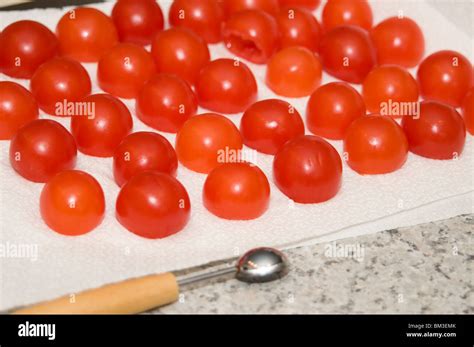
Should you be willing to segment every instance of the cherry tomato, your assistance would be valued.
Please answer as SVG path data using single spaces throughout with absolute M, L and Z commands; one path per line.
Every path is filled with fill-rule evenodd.
M 196 91 L 200 105 L 205 108 L 216 112 L 229 113 L 235 113 L 242 112 L 256 101 L 258 93 L 256 81 L 250 69 L 244 63 L 237 60 L 229 59 L 218 59 L 211 62 L 201 70 L 196 86 Z
M 203 193 L 203 204 L 209 211 L 220 218 L 232 220 L 249 220 L 258 218 L 268 209 L 270 197 L 270 187 L 266 176 L 258 167 L 244 162 L 238 163 L 225 163 L 218 166 L 209 173 L 204 184 Z
M 65 116 L 64 104 L 77 102 L 90 94 L 91 88 L 91 81 L 87 72 L 79 62 L 63 57 L 51 59 L 43 64 L 37 69 L 32 78 L 30 84 L 30 89 L 36 100 L 40 108 L 48 114 L 60 116 Z
M 377 60 L 380 65 L 389 64 L 396 64 L 408 68 L 414 67 L 419 64 L 423 56 L 425 48 L 424 35 L 416 22 L 409 18 L 391 17 L 381 22 L 372 29 L 370 33 L 377 55 Z
M 222 0 L 222 3 L 226 16 L 229 17 L 234 14 L 246 10 L 259 10 L 264 11 L 273 16 L 277 15 L 279 8 L 278 0 Z
M 221 41 L 221 31 L 224 20 L 224 14 L 222 6 L 216 0 L 174 0 L 170 8 L 169 17 L 169 21 L 172 26 L 183 26 L 193 31 L 209 43 L 216 43 Z
M 210 62 L 210 55 L 209 50 L 204 40 L 188 29 L 179 27 L 181 28 L 172 28 L 158 33 L 153 40 L 151 53 L 153 57 L 159 72 L 175 74 L 187 81 L 192 85 L 194 85 L 202 68 Z
M 29 79 L 40 65 L 46 61 L 56 56 L 58 49 L 58 42 L 56 36 L 45 26 L 37 22 L 29 20 L 16 21 L 5 28 L 0 34 L 0 72 L 12 77 Z
M 74 138 L 60 123 L 50 120 L 41 119 L 32 121 L 20 129 L 12 139 L 10 145 L 10 163 L 15 171 L 28 180 L 35 182 L 47 182 L 56 174 L 61 171 L 74 168 L 76 162 L 77 150 Z
M 342 164 L 341 159 L 337 151 L 328 142 L 321 138 L 316 136 L 306 135 L 308 136 L 301 136 L 287 142 L 275 156 L 273 163 L 273 175 L 275 183 L 282 193 L 297 203 L 318 203 L 326 201 L 335 196 L 341 187 L 342 177 Z
M 174 149 L 167 139 L 157 133 L 149 132 L 137 132 L 126 136 L 115 151 L 113 162 L 113 168 L 114 178 L 117 184 L 121 186 L 127 182 L 132 177 L 140 172 L 147 171 L 151 171 L 165 173 L 171 175 L 176 175 L 177 167 L 177 158 Z
M 124 137 L 128 135 L 132 129 L 133 123 L 131 115 L 127 107 L 119 99 L 107 94 L 95 94 L 89 96 L 82 100 L 82 103 L 92 108 L 92 114 L 76 114 L 71 117 L 71 131 L 76 141 L 79 150 L 85 154 L 100 157 L 109 157 L 113 156 L 116 149 Z
M 291 105 L 284 101 L 276 99 L 269 99 L 257 102 L 248 108 L 241 119 L 240 129 L 244 142 L 247 146 L 255 149 L 260 152 L 274 155 L 287 141 L 304 134 L 304 125 L 300 115 L 296 109 Z
M 225 162 L 232 161 L 236 161 L 240 159 L 240 154 L 243 144 L 242 138 L 240 133 L 236 126 L 228 119 L 221 115 L 209 113 L 192 117 L 184 124 L 177 134 L 175 147 L 179 161 L 190 170 L 201 173 L 208 173 L 218 165 Z
M 461 54 L 453 51 L 445 51 L 435 52 L 423 60 L 418 69 L 417 76 L 421 95 L 424 99 L 446 103 L 455 107 L 459 107 L 473 82 L 472 71 L 472 66 L 468 59 Z
M 4 81 L 0 81 L 0 140 L 8 140 L 12 138 L 20 128 L 27 124 L 31 121 L 38 118 L 38 106 L 32 94 L 26 89 L 20 85 L 13 82 Z
M 103 191 L 100 185 L 95 178 L 86 172 L 75 170 L 67 170 L 59 173 L 46 183 L 41 193 L 40 200 L 40 209 L 42 218 L 51 229 L 60 234 L 70 236 L 76 236 L 88 233 L 94 229 L 102 222 L 105 212 L 105 200 Z
M 133 233 L 144 238 L 152 239 L 165 238 L 182 230 L 186 225 L 190 217 L 190 210 L 191 206 L 188 194 L 186 190 L 182 184 L 172 176 L 166 174 L 153 172 L 143 172 L 131 178 L 130 181 L 123 186 L 118 196 L 116 203 L 116 216 L 118 221 L 126 228 Z
M 466 132 L 464 121 L 458 112 L 453 108 L 448 105 L 431 101 L 421 103 L 419 117 L 404 117 L 402 120 L 402 126 L 409 143 L 410 151 L 421 156 L 433 159 L 454 159 L 460 156 L 463 150 L 465 142 Z
M 335 140 L 342 140 L 349 125 L 356 119 L 366 114 L 366 108 L 364 102 L 360 94 L 355 89 L 345 82 L 332 82 L 324 85 L 318 88 L 311 96 L 308 102 L 306 112 L 306 117 L 308 129 L 316 135 Z
M 118 40 L 118 35 L 112 19 L 97 9 L 84 7 L 80 7 L 69 11 L 61 18 L 57 25 L 56 31 L 59 43 L 59 50 L 62 55 L 75 59 L 82 62 L 97 62 L 103 54 L 117 44 Z
M 280 33 L 280 47 L 283 48 L 291 46 L 303 46 L 315 52 L 319 51 L 319 46 L 322 35 L 322 30 L 317 20 L 310 11 L 303 8 L 293 7 L 287 7 L 282 9 L 277 17 L 277 22 Z
M 279 2 L 280 6 L 284 7 L 285 6 L 299 7 L 308 9 L 312 11 L 316 9 L 319 5 L 320 4 L 320 0 L 279 0 Z
M 352 83 L 362 83 L 367 74 L 371 71 L 376 62 L 376 57 L 374 48 L 366 31 L 357 27 L 351 26 L 339 26 L 326 34 L 321 41 L 320 50 L 320 55 L 324 69 L 331 75 L 339 79 Z
M 112 18 L 116 27 L 120 41 L 142 45 L 146 45 L 150 44 L 153 38 L 159 31 L 163 30 L 164 24 L 163 14 L 159 5 L 155 0 L 118 0 L 114 6 L 112 12 Z
M 323 8 L 322 19 L 323 26 L 326 31 L 329 31 L 341 25 L 351 25 L 360 27 L 368 31 L 372 27 L 373 19 L 372 11 L 370 5 L 364 0 L 329 0 Z
M 156 67 L 150 54 L 142 47 L 137 45 L 126 43 L 122 43 L 117 45 L 106 53 L 100 60 L 98 66 L 97 75 L 99 86 L 105 91 L 116 96 L 124 98 L 135 98 L 145 83 L 156 71 Z
M 401 106 L 409 104 L 415 105 L 418 100 L 419 95 L 418 90 L 418 86 L 415 80 L 409 72 L 403 68 L 395 65 L 385 65 L 373 69 L 366 77 L 363 83 L 362 89 L 362 93 L 367 109 L 372 113 L 379 113 L 382 115 L 389 115 L 394 117 L 412 115 L 413 114 L 402 114 Z M 393 112 L 389 105 L 397 105 Z
M 406 161 L 408 152 L 408 144 L 407 139 L 401 127 L 391 117 L 374 114 L 356 119 L 347 129 L 344 141 L 344 151 L 347 156 L 347 163 L 352 169 L 360 174 L 367 174 L 372 175 L 389 173 L 400 169 Z
M 462 105 L 462 109 L 463 115 L 467 130 L 468 130 L 471 135 L 474 135 L 474 88 L 471 88 L 467 95 L 466 96 Z
M 228 50 L 238 56 L 257 64 L 265 64 L 278 47 L 279 34 L 277 24 L 274 17 L 263 11 L 257 10 L 246 10 L 233 14 L 223 27 L 223 40 Z
M 266 78 L 266 84 L 272 91 L 281 96 L 290 97 L 302 97 L 310 95 L 321 83 L 322 67 L 318 57 L 311 51 L 304 47 L 295 46 L 285 48 L 276 53 L 270 60 L 267 67 Z

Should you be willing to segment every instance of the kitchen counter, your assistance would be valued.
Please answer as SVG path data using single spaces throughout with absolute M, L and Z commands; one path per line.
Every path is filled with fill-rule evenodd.
M 406 228 L 395 229 L 355 238 L 345 239 L 330 243 L 297 248 L 286 251 L 291 266 L 290 273 L 279 281 L 263 284 L 246 284 L 231 278 L 208 281 L 182 291 L 180 299 L 177 303 L 152 311 L 155 313 L 356 313 L 474 313 L 474 246 L 473 242 L 474 224 L 474 213 L 449 219 Z M 220 262 L 185 271 L 207 271 L 227 265 L 230 262 Z

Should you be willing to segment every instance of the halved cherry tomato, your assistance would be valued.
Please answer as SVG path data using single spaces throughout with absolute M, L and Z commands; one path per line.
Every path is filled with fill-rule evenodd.
M 144 45 L 150 44 L 153 38 L 159 31 L 163 30 L 164 22 L 163 14 L 159 5 L 155 0 L 118 0 L 114 6 L 112 12 L 112 18 L 117 29 L 120 41 Z
M 119 97 L 126 98 L 135 98 L 145 83 L 156 71 L 156 67 L 150 53 L 140 46 L 127 43 L 122 43 L 117 45 L 102 56 L 99 62 L 97 72 L 98 84 L 104 91 Z
M 239 131 L 232 121 L 221 115 L 209 113 L 192 117 L 184 124 L 177 134 L 175 147 L 179 161 L 190 170 L 201 173 L 208 173 L 217 166 L 222 163 L 239 159 L 243 143 L 241 135 Z
M 280 7 L 281 6 L 291 6 L 304 8 L 308 9 L 312 11 L 316 9 L 319 5 L 320 4 L 320 0 L 279 0 Z
M 40 119 L 32 121 L 20 129 L 12 139 L 10 145 L 10 162 L 15 171 L 28 180 L 35 182 L 47 182 L 56 174 L 61 171 L 74 168 L 76 162 L 77 152 L 76 144 L 71 134 L 59 123 L 51 120 Z
M 199 102 L 201 106 L 212 111 L 226 113 L 236 113 L 244 111 L 249 106 L 256 101 L 258 92 L 257 88 L 257 84 L 252 72 L 244 63 L 238 60 L 228 59 L 218 59 L 211 62 L 201 70 L 196 86 L 196 90 Z
M 26 89 L 20 85 L 13 82 L 5 81 L 0 81 L 0 140 L 8 140 L 12 138 L 20 128 L 27 124 L 31 121 L 38 118 L 38 106 L 32 94 Z
M 274 155 L 287 141 L 304 134 L 304 125 L 300 115 L 296 109 L 291 105 L 284 101 L 276 99 L 269 99 L 257 102 L 248 108 L 241 119 L 240 130 L 245 144 L 250 147 L 255 149 L 260 152 Z
M 352 169 L 360 174 L 367 174 L 372 175 L 389 173 L 400 169 L 406 161 L 408 152 L 408 141 L 402 129 L 395 120 L 390 117 L 373 114 L 356 119 L 347 129 L 344 140 L 344 151 L 347 157 L 347 163 Z
M 298 137 L 286 143 L 274 157 L 273 166 L 273 175 L 275 183 L 282 193 L 297 203 L 319 203 L 330 199 L 335 196 L 341 187 L 342 177 L 342 164 L 341 159 L 337 151 L 328 142 L 321 138 L 316 136 L 307 135 Z
M 0 72 L 12 77 L 19 78 L 30 78 L 39 66 L 56 55 L 58 50 L 58 42 L 56 36 L 45 26 L 37 22 L 29 20 L 22 20 L 13 23 L 4 28 L 0 35 Z
M 60 20 L 57 25 L 56 32 L 58 37 L 60 54 L 77 60 L 83 62 L 97 62 L 103 54 L 117 44 L 118 40 L 118 35 L 114 24 L 111 18 L 95 8 L 80 7 L 68 11 Z
M 72 236 L 76 236 L 88 233 L 94 229 L 102 222 L 105 212 L 105 200 L 103 191 L 100 185 L 95 178 L 86 172 L 75 170 L 67 170 L 59 173 L 46 183 L 41 193 L 40 202 L 40 207 L 41 215 L 46 224 L 54 231 L 63 235 Z
M 372 11 L 370 6 L 366 0 L 329 0 L 323 8 L 322 19 L 322 23 L 325 30 L 329 31 L 341 25 L 351 25 L 360 27 L 368 31 L 372 27 L 373 19 Z
M 221 0 L 226 16 L 229 17 L 234 14 L 246 10 L 259 10 L 264 11 L 273 16 L 277 15 L 279 8 L 278 0 Z
M 87 72 L 79 62 L 65 57 L 58 57 L 50 60 L 41 65 L 36 71 L 33 76 L 30 83 L 30 89 L 36 100 L 40 108 L 48 114 L 60 116 L 65 116 L 63 104 L 68 103 L 75 103 L 91 93 L 91 81 Z
M 198 105 L 197 98 L 193 91 L 186 81 L 174 75 L 166 74 L 158 74 L 147 81 L 139 93 L 136 102 L 136 111 L 138 118 L 148 125 L 158 130 L 167 132 L 176 133 L 188 118 L 196 114 Z
M 471 135 L 474 135 L 474 88 L 471 88 L 469 92 L 467 94 L 462 105 L 462 111 L 465 124 L 467 129 Z
M 311 96 L 308 102 L 306 112 L 306 117 L 308 129 L 315 134 L 329 139 L 338 140 L 343 139 L 346 131 L 350 124 L 356 119 L 366 114 L 366 108 L 364 102 L 360 94 L 355 89 L 345 82 L 332 82 L 324 85 L 318 88 Z
M 232 220 L 249 220 L 258 218 L 268 209 L 270 197 L 270 187 L 266 176 L 257 166 L 243 162 L 238 163 L 225 163 L 218 166 L 209 173 L 204 184 L 203 191 L 203 204 L 209 211 L 220 218 Z
M 433 159 L 454 159 L 460 156 L 464 147 L 466 134 L 466 130 L 464 122 L 460 114 L 453 108 L 448 105 L 436 102 L 432 102 L 428 101 L 421 104 L 419 117 L 404 117 L 402 120 L 402 126 L 408 140 L 410 151 L 421 156 Z
M 294 46 L 285 48 L 276 53 L 270 60 L 267 67 L 266 78 L 266 84 L 272 91 L 281 96 L 290 97 L 302 97 L 310 95 L 320 85 L 322 73 L 322 66 L 317 56 L 311 51 L 304 47 Z
M 134 176 L 122 188 L 118 196 L 116 203 L 116 216 L 118 221 L 126 228 L 133 233 L 144 238 L 152 239 L 165 238 L 182 230 L 189 221 L 191 205 L 187 191 L 179 181 L 170 175 L 154 172 L 143 172 Z
M 177 168 L 178 164 L 175 150 L 166 138 L 156 133 L 150 132 L 138 132 L 127 135 L 117 148 L 114 154 L 113 165 L 113 172 L 116 183 L 121 186 L 131 179 L 130 178 L 139 173 L 145 171 L 161 172 L 171 175 L 176 175 Z

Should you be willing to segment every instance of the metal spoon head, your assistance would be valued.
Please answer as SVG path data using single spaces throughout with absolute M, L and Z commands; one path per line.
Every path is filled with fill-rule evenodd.
M 253 249 L 244 254 L 238 261 L 237 268 L 236 278 L 241 281 L 251 283 L 260 283 L 272 281 L 284 277 L 288 272 L 288 262 L 286 256 L 281 252 L 275 249 L 264 247 Z

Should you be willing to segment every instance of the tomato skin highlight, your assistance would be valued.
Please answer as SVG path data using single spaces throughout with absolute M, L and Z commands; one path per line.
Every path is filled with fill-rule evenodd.
M 38 106 L 32 94 L 22 86 L 16 83 L 7 81 L 0 81 L 0 140 L 8 140 L 12 138 L 21 127 L 38 118 Z
M 356 119 L 349 127 L 346 132 L 344 140 L 344 151 L 347 156 L 347 163 L 353 170 L 363 175 L 372 175 L 389 173 L 400 169 L 406 161 L 408 153 L 408 141 L 401 127 L 390 117 L 373 114 Z
M 29 79 L 40 65 L 50 59 L 56 56 L 58 52 L 58 41 L 55 35 L 44 25 L 35 21 L 27 20 L 22 20 L 13 23 L 4 28 L 0 33 L 0 72 L 15 78 Z
M 319 5 L 320 4 L 320 0 L 279 0 L 279 3 L 281 7 L 288 6 L 299 7 L 307 9 L 312 11 L 316 9 Z
M 42 218 L 51 229 L 60 234 L 68 236 L 76 236 L 85 234 L 93 230 L 102 222 L 105 212 L 105 200 L 103 191 L 100 185 L 95 178 L 85 172 L 76 170 L 67 170 L 59 173 L 46 183 L 41 193 L 40 200 L 40 210 Z
M 207 177 L 203 189 L 203 203 L 207 210 L 221 218 L 231 220 L 248 220 L 255 219 L 263 215 L 268 208 L 270 197 L 270 188 L 269 183 L 265 175 L 257 166 L 243 162 L 238 163 L 225 163 L 218 166 L 211 171 Z
M 156 133 L 150 132 L 135 132 L 124 138 L 115 151 L 113 159 L 113 173 L 115 181 L 118 186 L 122 186 L 138 173 L 147 171 L 164 173 L 175 176 L 178 164 L 175 150 L 166 138 Z
M 222 0 L 222 4 L 225 14 L 227 18 L 236 13 L 247 10 L 259 10 L 264 11 L 269 14 L 273 16 L 277 15 L 279 8 L 278 0 Z
M 155 0 L 118 0 L 114 5 L 111 16 L 117 29 L 118 35 L 121 42 L 127 42 L 142 45 L 146 45 L 150 44 L 153 38 L 159 31 L 163 30 L 164 24 L 163 14 L 159 5 Z
M 306 112 L 306 119 L 308 130 L 314 134 L 328 139 L 337 140 L 342 140 L 349 125 L 356 119 L 366 114 L 366 107 L 361 95 L 355 89 L 345 82 L 332 82 L 319 87 L 311 96 L 308 102 Z
M 242 112 L 256 101 L 258 93 L 256 80 L 250 69 L 242 62 L 231 59 L 218 59 L 211 62 L 201 70 L 196 86 L 196 91 L 200 105 L 205 108 L 215 112 L 231 114 Z
M 118 36 L 116 28 L 111 18 L 95 8 L 85 7 L 79 7 L 67 12 L 58 22 L 56 29 L 59 45 L 59 51 L 61 55 L 83 62 L 97 62 L 101 56 L 118 43 Z
M 351 25 L 359 27 L 363 29 L 368 30 L 372 27 L 373 19 L 372 11 L 370 5 L 364 0 L 329 0 L 323 8 L 322 19 L 322 23 L 325 30 L 329 31 L 339 26 L 346 25 Z
M 472 135 L 474 135 L 474 88 L 471 88 L 469 92 L 467 94 L 464 100 L 462 107 L 462 112 L 467 131 Z
M 420 113 L 419 118 L 409 117 L 402 118 L 402 127 L 407 137 L 411 152 L 424 157 L 432 159 L 448 160 L 456 158 L 461 155 L 465 144 L 466 130 L 464 122 L 460 114 L 453 108 L 448 105 L 436 102 L 421 102 Z
M 35 182 L 43 183 L 48 181 L 56 174 L 61 171 L 74 168 L 76 163 L 77 151 L 76 144 L 71 134 L 59 123 L 51 120 L 39 119 L 31 122 L 20 129 L 12 139 L 10 145 L 10 162 L 14 170 L 26 179 Z
M 132 177 L 122 188 L 118 196 L 116 203 L 116 218 L 123 226 L 131 232 L 139 236 L 150 239 L 164 238 L 172 235 L 180 231 L 185 227 L 189 220 L 191 206 L 188 194 L 184 187 L 178 180 L 171 176 L 166 174 L 153 172 L 142 172 Z
M 266 100 L 258 101 L 247 109 L 241 118 L 240 129 L 245 145 L 262 153 L 274 155 L 288 141 L 296 137 L 304 134 L 304 125 L 300 115 L 296 109 L 291 105 L 284 101 L 276 99 L 268 99 Z
M 286 143 L 274 157 L 273 166 L 273 173 L 274 181 L 280 191 L 295 202 L 307 204 L 324 202 L 335 196 L 340 189 L 342 180 L 342 164 L 341 159 L 337 151 L 326 141 L 318 136 L 306 135 L 295 138 Z

